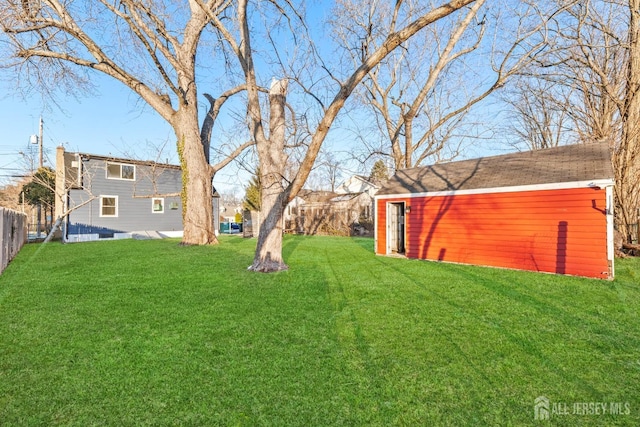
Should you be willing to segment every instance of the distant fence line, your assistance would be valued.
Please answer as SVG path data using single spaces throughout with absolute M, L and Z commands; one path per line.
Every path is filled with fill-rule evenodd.
M 373 223 L 371 219 L 358 216 L 358 212 L 351 209 L 337 209 L 333 208 L 311 213 L 307 213 L 299 215 L 290 215 L 289 219 L 284 221 L 284 226 L 285 232 L 289 233 L 313 235 L 354 236 L 373 236 Z
M 8 209 L 0 207 L 0 275 L 4 270 L 10 261 L 15 257 L 27 240 L 27 215 Z
M 631 243 L 636 244 L 640 244 L 640 220 L 635 224 L 630 224 L 629 229 L 629 233 L 631 237 Z

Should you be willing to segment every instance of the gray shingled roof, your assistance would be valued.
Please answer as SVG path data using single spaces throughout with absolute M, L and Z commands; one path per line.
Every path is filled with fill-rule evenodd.
M 563 146 L 541 150 L 515 153 L 400 170 L 382 186 L 377 195 L 397 194 L 479 189 L 583 181 L 614 178 L 609 149 L 606 144 L 594 143 Z
M 125 158 L 114 157 L 112 156 L 97 155 L 85 153 L 77 153 L 82 158 L 88 160 L 102 160 L 112 162 L 133 164 L 137 165 L 154 166 L 154 165 L 168 169 L 172 169 L 177 170 L 181 169 L 181 166 L 172 164 L 165 163 L 161 163 L 149 160 L 140 160 Z M 76 153 L 69 153 L 64 153 L 66 154 L 71 154 L 75 156 Z

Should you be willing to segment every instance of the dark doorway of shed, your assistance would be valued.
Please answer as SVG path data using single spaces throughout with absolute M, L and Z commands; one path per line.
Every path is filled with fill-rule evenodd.
M 387 203 L 387 241 L 388 243 L 387 254 L 405 254 L 405 203 L 403 202 Z

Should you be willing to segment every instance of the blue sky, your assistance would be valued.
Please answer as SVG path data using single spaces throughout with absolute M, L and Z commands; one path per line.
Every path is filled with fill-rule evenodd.
M 39 119 L 41 115 L 44 123 L 45 166 L 54 166 L 56 146 L 62 145 L 69 151 L 143 159 L 156 159 L 159 147 L 165 146 L 160 157 L 160 161 L 178 164 L 173 132 L 170 126 L 154 111 L 136 98 L 129 89 L 109 78 L 95 74 L 94 80 L 97 84 L 96 94 L 84 95 L 77 98 L 59 96 L 58 105 L 44 102 L 40 94 L 34 92 L 26 99 L 18 93 L 10 82 L 0 82 L 4 95 L 0 100 L 0 114 L 4 137 L 0 143 L 0 186 L 15 180 L 14 175 L 24 175 L 30 167 L 29 162 L 23 152 L 35 154 L 35 164 L 37 168 L 37 146 L 30 144 L 30 136 L 38 134 Z M 242 196 L 250 175 L 236 165 L 232 164 L 217 175 L 213 182 L 222 191 Z M 337 130 L 331 135 L 342 134 L 342 138 L 327 138 L 326 147 L 340 157 L 340 149 L 348 149 L 344 145 L 344 135 L 350 135 Z M 475 147 L 467 152 L 463 157 L 474 157 L 493 153 L 489 146 L 483 149 Z M 357 170 L 358 165 L 349 165 L 343 173 L 345 179 L 349 173 L 363 172 Z
M 75 98 L 59 96 L 58 106 L 44 102 L 40 94 L 34 93 L 26 99 L 16 91 L 11 82 L 4 81 L 0 82 L 4 95 L 0 100 L 0 114 L 4 137 L 0 143 L 0 186 L 15 180 L 14 175 L 24 175 L 30 167 L 27 157 L 21 153 L 35 153 L 35 166 L 37 167 L 37 145 L 30 144 L 30 136 L 39 133 L 39 117 L 43 117 L 45 160 L 45 165 L 54 167 L 56 147 L 62 145 L 69 151 L 153 160 L 158 154 L 158 147 L 165 146 L 160 157 L 161 162 L 178 163 L 175 147 L 175 138 L 171 127 L 154 111 L 136 98 L 129 89 L 114 80 L 96 74 L 94 78 L 97 85 L 96 93 Z M 224 191 L 243 193 L 243 188 L 248 178 L 247 174 L 239 173 L 237 168 L 231 166 L 218 174 L 215 181 Z
M 43 117 L 44 165 L 55 167 L 55 149 L 62 144 L 68 150 L 94 154 L 148 160 L 154 160 L 158 154 L 158 147 L 164 146 L 159 161 L 178 164 L 173 130 L 163 119 L 122 84 L 96 72 L 92 78 L 96 88 L 94 94 L 73 96 L 57 95 L 57 104 L 45 101 L 36 90 L 26 98 L 16 91 L 8 73 L 0 83 L 4 95 L 0 99 L 0 114 L 4 137 L 0 144 L 0 186 L 15 181 L 16 177 L 27 173 L 31 167 L 29 154 L 34 165 L 37 169 L 37 145 L 30 144 L 30 136 L 39 133 L 39 117 Z M 244 189 L 251 176 L 245 169 L 251 165 L 240 166 L 232 163 L 216 175 L 213 182 L 219 191 L 244 196 Z M 340 129 L 338 122 L 325 143 L 326 150 L 333 151 L 337 158 L 349 150 L 347 139 L 351 139 L 351 134 Z M 357 164 L 346 165 L 343 161 L 343 178 L 347 178 L 349 174 L 360 172 Z M 215 127 L 213 138 L 224 124 L 226 112 L 224 108 Z M 202 96 L 202 111 L 208 106 Z
M 29 171 L 30 164 L 20 152 L 37 151 L 37 147 L 29 144 L 30 136 L 38 133 L 39 116 L 43 116 L 44 128 L 45 166 L 54 166 L 56 146 L 64 145 L 67 150 L 104 155 L 142 159 L 156 159 L 157 147 L 166 146 L 159 160 L 176 164 L 175 139 L 171 127 L 152 110 L 137 98 L 130 90 L 114 80 L 96 72 L 91 76 L 96 88 L 96 93 L 75 98 L 58 95 L 58 106 L 52 103 L 46 105 L 40 94 L 34 92 L 26 99 L 16 92 L 15 84 L 9 71 L 4 71 L 0 79 L 0 114 L 4 138 L 0 142 L 0 185 L 10 182 L 13 175 L 22 175 Z M 220 191 L 234 193 L 240 197 L 244 196 L 244 188 L 251 175 L 234 163 L 215 176 L 214 183 Z M 349 119 L 337 122 L 325 143 L 325 149 L 340 158 L 342 153 L 356 150 L 353 133 L 339 127 L 343 124 L 349 127 Z M 474 157 L 493 153 L 486 144 L 480 148 L 474 148 L 465 152 L 463 157 Z M 478 116 L 496 118 L 495 109 L 486 103 L 478 110 Z M 363 171 L 358 169 L 359 165 L 344 161 L 343 178 L 347 178 L 349 174 Z M 365 112 L 351 112 L 352 120 L 357 121 Z M 267 84 L 272 74 L 263 73 L 262 77 Z M 318 39 L 322 41 L 326 34 L 320 34 Z M 214 138 L 220 126 L 214 127 Z M 225 121 L 223 112 L 218 121 Z M 317 6 L 322 13 L 329 12 Z M 320 26 L 319 33 L 325 30 Z
M 133 152 L 141 156 L 149 142 L 157 143 L 168 139 L 173 140 L 170 126 L 149 109 L 143 109 L 130 94 L 129 90 L 116 82 L 106 78 L 99 78 L 99 94 L 76 98 L 70 97 L 60 97 L 59 106 L 47 105 L 39 94 L 34 93 L 26 99 L 16 93 L 9 83 L 3 81 L 3 91 L 6 95 L 0 99 L 0 113 L 3 125 L 3 140 L 0 144 L 1 163 L 3 179 L 9 172 L 23 172 L 28 163 L 18 153 L 29 149 L 30 135 L 38 133 L 39 116 L 43 116 L 44 126 L 44 148 L 50 162 L 54 162 L 55 147 L 63 144 L 67 150 L 118 156 Z

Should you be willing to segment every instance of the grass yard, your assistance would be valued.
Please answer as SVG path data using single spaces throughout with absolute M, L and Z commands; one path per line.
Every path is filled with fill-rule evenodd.
M 27 245 L 0 278 L 0 425 L 195 425 L 286 426 L 369 425 L 546 425 L 534 419 L 534 400 L 541 395 L 550 399 L 551 425 L 640 425 L 640 259 L 617 260 L 615 282 L 381 257 L 374 256 L 372 239 L 285 236 L 284 252 L 291 271 L 268 275 L 247 272 L 255 242 L 228 235 L 218 247 L 181 247 L 176 240 L 148 241 L 112 241 L 78 244 Z M 608 413 L 580 415 L 575 410 L 590 412 L 588 402 L 604 402 Z

